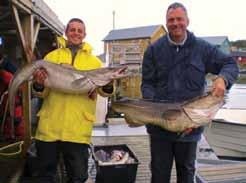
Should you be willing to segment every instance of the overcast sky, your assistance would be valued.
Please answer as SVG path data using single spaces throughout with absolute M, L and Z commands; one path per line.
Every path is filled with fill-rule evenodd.
M 113 11 L 115 11 L 115 28 L 117 29 L 151 25 L 162 24 L 165 26 L 165 13 L 169 4 L 173 2 L 182 2 L 187 8 L 190 21 L 189 30 L 193 32 L 198 36 L 228 36 L 230 41 L 234 41 L 240 39 L 246 39 L 246 15 L 245 10 L 246 4 L 246 0 L 175 0 L 177 1 L 171 0 L 44 0 L 58 16 L 59 18 L 65 25 L 70 18 L 77 17 L 83 19 L 86 24 L 87 30 L 87 34 L 86 41 L 92 45 L 94 49 L 94 54 L 101 54 L 103 51 L 103 44 L 102 40 L 113 27 Z

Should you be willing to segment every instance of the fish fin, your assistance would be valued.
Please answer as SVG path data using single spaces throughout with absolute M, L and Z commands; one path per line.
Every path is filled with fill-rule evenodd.
M 126 123 L 127 123 L 129 127 L 137 127 L 145 125 L 138 122 L 137 121 L 132 119 L 130 116 L 126 115 L 124 116 Z
M 176 109 L 172 109 L 170 110 L 166 110 L 166 111 L 162 113 L 162 117 L 165 119 L 169 120 L 173 121 L 171 120 L 176 120 L 177 117 L 181 115 L 181 111 Z

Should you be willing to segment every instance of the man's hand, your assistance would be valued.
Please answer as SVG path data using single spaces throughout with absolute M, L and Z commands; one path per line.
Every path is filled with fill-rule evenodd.
M 88 92 L 88 96 L 91 100 L 95 100 L 97 96 L 97 94 L 96 90 L 95 90 Z
M 34 71 L 33 78 L 34 76 L 34 82 L 40 85 L 44 85 L 44 82 L 45 80 L 48 76 L 47 72 L 45 71 L 47 70 L 40 68 L 42 69 L 38 69 L 35 73 Z
M 224 79 L 221 77 L 217 77 L 214 81 L 212 87 L 212 91 L 211 91 L 213 96 L 222 97 L 224 96 L 226 89 L 226 85 Z
M 186 129 L 182 132 L 180 133 L 179 137 L 182 138 L 187 135 L 191 133 L 193 130 L 193 128 L 188 128 Z
M 188 134 L 192 132 L 193 130 L 193 128 L 187 128 L 186 131 L 185 129 L 183 133 Z

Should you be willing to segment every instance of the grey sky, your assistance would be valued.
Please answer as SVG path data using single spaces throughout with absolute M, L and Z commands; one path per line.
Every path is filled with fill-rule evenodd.
M 94 53 L 99 54 L 103 52 L 103 42 L 101 41 L 113 27 L 113 11 L 115 11 L 115 23 L 116 29 L 150 25 L 163 24 L 165 27 L 165 14 L 167 6 L 171 3 L 176 1 L 172 0 L 85 0 L 44 0 L 58 16 L 65 25 L 69 19 L 75 17 L 79 17 L 85 21 L 87 29 L 87 35 L 86 39 L 94 48 Z M 246 4 L 246 0 L 187 0 L 176 0 L 178 2 L 182 2 L 187 8 L 190 21 L 189 30 L 193 32 L 198 36 L 228 36 L 229 40 L 234 41 L 240 39 L 246 39 L 246 15 L 245 10 Z

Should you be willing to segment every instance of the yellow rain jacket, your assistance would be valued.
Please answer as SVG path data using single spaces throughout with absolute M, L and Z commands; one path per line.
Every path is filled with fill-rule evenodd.
M 82 95 L 80 94 L 67 94 L 60 92 L 50 90 L 45 98 L 41 109 L 38 114 L 40 118 L 36 134 L 36 139 L 49 142 L 58 140 L 79 143 L 84 143 L 88 144 L 91 142 L 91 138 L 93 123 L 95 120 L 96 100 L 89 99 L 87 94 Z M 92 47 L 87 43 L 83 43 L 82 48 L 78 50 L 78 51 L 74 59 L 73 65 L 76 69 L 81 70 L 88 70 L 93 69 L 100 68 L 102 64 L 100 60 L 95 56 L 91 55 Z M 71 52 L 69 48 L 59 48 L 49 53 L 44 59 L 45 60 L 58 64 L 72 64 L 72 56 Z

